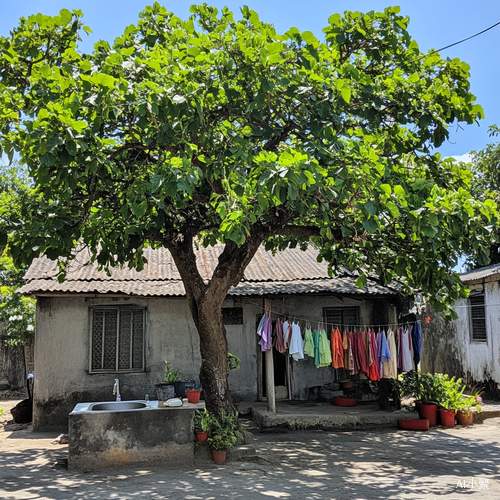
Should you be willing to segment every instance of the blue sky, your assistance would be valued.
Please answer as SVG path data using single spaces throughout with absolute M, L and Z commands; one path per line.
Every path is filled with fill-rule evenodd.
M 311 0 L 307 1 L 289 0 L 257 0 L 227 1 L 213 0 L 206 2 L 220 8 L 226 5 L 235 12 L 239 12 L 239 7 L 244 4 L 257 11 L 262 20 L 274 24 L 278 31 L 282 32 L 293 26 L 303 31 L 310 30 L 319 37 L 331 14 L 348 10 L 381 10 L 386 6 L 401 5 L 401 13 L 410 16 L 409 32 L 418 42 L 421 50 L 437 49 L 474 34 L 500 21 L 500 2 L 496 0 L 483 1 L 447 0 L 403 0 L 397 1 L 363 0 Z M 488 136 L 488 125 L 496 123 L 500 125 L 500 99 L 497 91 L 500 80 L 500 68 L 498 50 L 500 39 L 500 25 L 485 34 L 443 52 L 443 56 L 462 59 L 471 66 L 471 89 L 484 109 L 486 117 L 479 125 L 467 126 L 464 131 L 453 128 L 450 140 L 439 149 L 445 156 L 462 155 L 472 150 L 482 149 L 488 142 L 493 142 Z M 82 42 L 82 50 L 90 51 L 92 44 L 100 39 L 112 40 L 121 34 L 126 26 L 136 22 L 139 11 L 153 1 L 139 0 L 28 0 L 9 1 L 3 0 L 0 21 L 0 35 L 6 35 L 17 24 L 20 17 L 41 12 L 48 15 L 56 15 L 61 8 L 80 9 L 85 13 L 84 21 L 94 32 Z M 177 0 L 176 2 L 160 2 L 180 17 L 185 18 L 189 15 L 189 7 L 194 1 Z

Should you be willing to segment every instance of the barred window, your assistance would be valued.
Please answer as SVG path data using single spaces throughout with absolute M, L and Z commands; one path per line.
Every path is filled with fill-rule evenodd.
M 141 308 L 122 307 L 110 308 L 91 308 L 91 358 L 90 362 L 91 372 L 144 371 L 144 350 L 145 310 Z
M 359 324 L 359 307 L 329 307 L 323 309 L 324 322 L 328 323 L 330 330 L 332 325 L 338 326 L 340 328 L 350 326 L 354 326 Z
M 476 342 L 487 342 L 486 322 L 485 311 L 485 299 L 484 294 L 469 296 L 469 306 L 471 322 L 471 341 Z

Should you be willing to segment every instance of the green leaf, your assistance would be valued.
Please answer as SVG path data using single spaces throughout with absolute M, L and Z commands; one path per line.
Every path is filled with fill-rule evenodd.
M 386 205 L 390 212 L 393 218 L 397 218 L 398 217 L 400 213 L 398 207 L 392 201 L 388 201 Z
M 370 201 L 364 204 L 365 208 L 370 215 L 376 215 L 377 213 L 377 208 L 376 204 L 372 201 Z
M 345 86 L 346 87 L 342 87 L 341 91 L 341 95 L 344 101 L 348 104 L 350 103 L 351 99 L 351 90 L 349 87 Z
M 358 277 L 355 282 L 357 287 L 360 288 L 364 288 L 366 285 L 367 281 L 367 277 L 363 275 L 362 275 Z
M 305 31 L 301 33 L 301 35 L 302 39 L 308 44 L 309 44 L 315 47 L 319 45 L 319 42 L 312 32 L 308 31 Z
M 141 217 L 146 213 L 147 205 L 147 201 L 143 201 L 142 203 L 138 204 L 132 202 L 130 205 L 130 208 L 133 214 L 137 217 Z
M 365 219 L 362 224 L 366 231 L 371 234 L 375 233 L 378 229 L 378 225 L 376 221 L 372 219 Z
M 262 212 L 265 212 L 268 208 L 269 204 L 267 199 L 261 194 L 263 193 L 259 193 L 258 196 L 258 203 L 260 208 Z
M 423 234 L 430 238 L 434 238 L 438 232 L 439 231 L 435 228 L 431 226 L 424 226 L 422 229 Z

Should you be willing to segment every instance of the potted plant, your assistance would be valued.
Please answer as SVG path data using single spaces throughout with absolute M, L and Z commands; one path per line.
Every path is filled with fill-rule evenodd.
M 465 389 L 465 385 L 463 385 L 461 379 L 456 379 L 453 376 L 450 380 L 447 375 L 441 375 L 441 383 L 443 387 L 443 395 L 439 403 L 441 407 L 440 409 L 441 425 L 444 427 L 454 427 L 455 423 L 455 416 L 457 411 L 460 407 L 463 397 L 463 393 Z
M 198 442 L 203 442 L 207 440 L 210 420 L 210 416 L 206 408 L 202 410 L 196 410 L 194 416 L 193 421 L 194 431 L 196 435 Z
M 167 401 L 167 400 L 175 397 L 175 384 L 179 379 L 179 370 L 173 369 L 169 363 L 169 362 L 165 360 L 166 367 L 166 371 L 164 379 L 164 382 L 156 384 L 156 389 L 158 400 L 163 401 Z
M 478 394 L 468 396 L 464 396 L 461 401 L 457 413 L 457 420 L 460 425 L 471 425 L 473 422 L 473 416 L 472 409 L 475 408 L 478 415 L 482 410 L 482 397 Z
M 437 426 L 437 413 L 438 403 L 444 399 L 444 389 L 440 375 L 425 373 L 417 373 L 416 394 L 420 403 L 420 416 L 425 419 L 429 419 L 429 426 Z
M 208 426 L 208 443 L 212 451 L 212 457 L 215 463 L 219 465 L 223 464 L 226 459 L 226 452 L 234 446 L 237 440 L 237 435 L 239 431 L 238 420 L 238 412 L 230 413 L 221 412 L 223 413 L 220 415 L 210 415 Z

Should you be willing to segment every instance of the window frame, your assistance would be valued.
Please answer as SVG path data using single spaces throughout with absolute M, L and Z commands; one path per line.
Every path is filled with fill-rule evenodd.
M 360 321 L 360 306 L 328 306 L 323 308 L 323 319 L 325 323 L 332 324 L 331 322 L 327 321 L 328 319 L 327 314 L 327 310 L 337 310 L 342 312 L 342 323 L 334 326 L 337 326 L 342 329 L 346 327 L 353 326 L 358 326 Z M 356 315 L 356 320 L 355 324 L 348 323 L 344 323 L 344 311 L 348 311 L 350 312 L 355 311 Z
M 470 295 L 468 299 L 469 321 L 469 342 L 472 343 L 484 344 L 488 344 L 488 331 L 486 317 L 486 299 L 484 291 L 483 293 L 475 293 Z M 478 327 L 477 322 L 479 320 L 484 323 L 484 338 L 474 338 L 475 330 L 474 326 L 476 322 L 476 328 Z M 477 308 L 476 311 L 481 307 L 482 313 L 483 313 L 481 318 L 475 317 L 473 315 L 473 308 Z M 473 299 L 478 299 L 482 299 L 482 304 L 473 304 Z
M 117 374 L 130 373 L 144 373 L 146 370 L 145 353 L 146 349 L 146 335 L 147 313 L 147 308 L 141 306 L 130 304 L 132 305 L 106 305 L 102 306 L 98 305 L 89 307 L 88 321 L 89 347 L 88 374 L 106 374 L 113 373 Z M 93 328 L 94 313 L 97 311 L 117 311 L 117 317 L 116 353 L 115 368 L 111 369 L 106 368 L 96 369 L 92 368 Z M 142 347 L 141 368 L 135 368 L 119 369 L 119 351 L 120 329 L 121 311 L 142 311 Z M 104 344 L 102 354 L 104 357 Z M 133 352 L 131 348 L 131 357 Z

